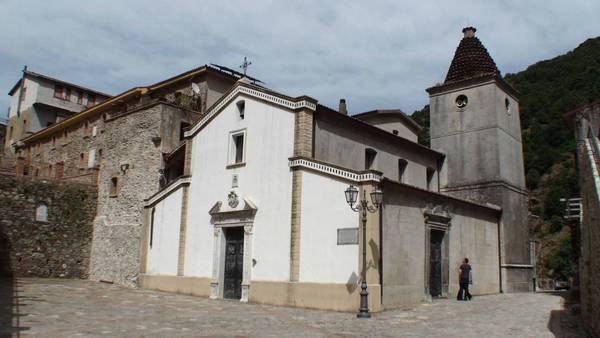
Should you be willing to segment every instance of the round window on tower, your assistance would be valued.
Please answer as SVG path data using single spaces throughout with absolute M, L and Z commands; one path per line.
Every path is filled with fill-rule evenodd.
M 505 98 L 505 105 L 506 111 L 509 115 L 511 112 L 511 107 L 510 102 L 508 98 Z
M 459 95 L 456 99 L 456 104 L 459 109 L 462 109 L 466 107 L 468 103 L 468 99 L 467 96 L 463 95 Z

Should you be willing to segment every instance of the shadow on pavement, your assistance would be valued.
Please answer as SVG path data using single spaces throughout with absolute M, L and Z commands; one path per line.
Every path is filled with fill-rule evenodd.
M 559 310 L 551 310 L 550 317 L 547 327 L 557 338 L 571 338 L 586 337 L 584 333 L 581 330 L 579 323 L 580 319 L 579 314 L 579 304 L 573 301 L 573 298 L 569 291 L 557 291 L 548 293 L 562 298 L 563 309 Z
M 13 279 L 10 256 L 10 242 L 0 224 L 0 338 L 11 337 L 21 337 L 21 332 L 28 329 L 20 325 L 20 317 L 23 316 L 20 304 L 19 288 L 20 284 L 14 277 Z

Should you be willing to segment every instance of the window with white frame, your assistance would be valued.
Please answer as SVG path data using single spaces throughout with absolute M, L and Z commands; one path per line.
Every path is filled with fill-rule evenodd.
M 228 164 L 240 164 L 245 162 L 245 156 L 246 134 L 246 130 L 242 130 L 240 131 L 235 131 L 230 133 L 229 144 L 229 159 Z

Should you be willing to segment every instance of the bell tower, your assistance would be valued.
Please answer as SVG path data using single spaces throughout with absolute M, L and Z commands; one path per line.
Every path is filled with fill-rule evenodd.
M 428 89 L 430 100 L 430 125 L 431 147 L 447 156 L 441 175 L 441 185 L 443 193 L 485 204 L 490 203 L 500 206 L 502 211 L 499 233 L 500 242 L 501 286 L 506 293 L 531 290 L 532 272 L 529 255 L 529 236 L 527 203 L 528 199 L 525 183 L 518 98 L 515 90 L 503 80 L 495 63 L 482 43 L 475 35 L 476 29 L 472 27 L 463 28 L 464 35 L 457 48 L 444 82 Z

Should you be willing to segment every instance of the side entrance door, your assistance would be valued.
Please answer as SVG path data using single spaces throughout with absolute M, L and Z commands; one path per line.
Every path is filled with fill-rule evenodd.
M 243 227 L 234 227 L 225 229 L 226 244 L 225 253 L 224 285 L 224 298 L 231 299 L 241 299 L 241 288 L 243 268 L 244 235 Z
M 429 285 L 430 295 L 433 297 L 438 297 L 442 296 L 442 244 L 444 237 L 444 232 L 436 230 L 431 230 L 430 237 L 430 254 L 429 256 L 430 260 L 429 265 L 430 269 L 429 274 Z

